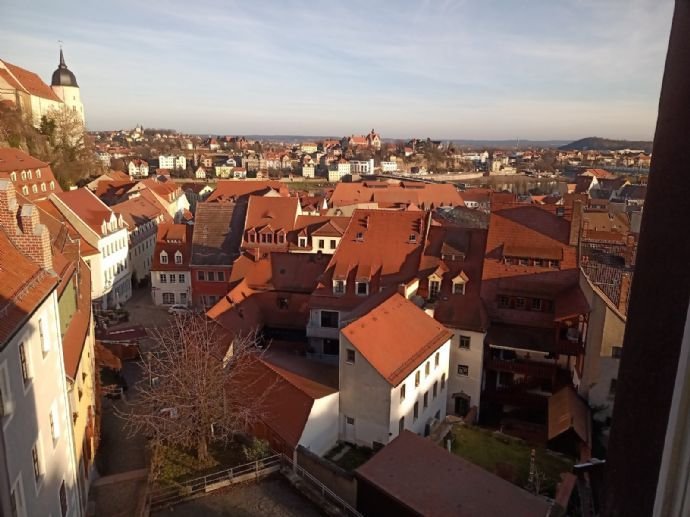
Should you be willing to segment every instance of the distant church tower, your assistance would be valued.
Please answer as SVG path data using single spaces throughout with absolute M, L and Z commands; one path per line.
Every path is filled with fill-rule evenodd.
M 80 92 L 75 75 L 67 68 L 61 47 L 59 65 L 52 75 L 51 88 L 55 93 L 65 104 L 67 108 L 76 111 L 79 115 L 85 126 L 84 108 L 80 96 Z

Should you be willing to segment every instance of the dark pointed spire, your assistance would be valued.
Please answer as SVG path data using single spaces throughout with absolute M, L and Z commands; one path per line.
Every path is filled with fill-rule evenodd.
M 66 68 L 62 47 L 60 47 L 60 56 L 59 67 L 62 68 Z

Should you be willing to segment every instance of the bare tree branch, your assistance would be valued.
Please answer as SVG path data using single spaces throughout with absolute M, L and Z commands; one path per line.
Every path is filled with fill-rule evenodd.
M 228 441 L 234 434 L 249 431 L 261 418 L 265 401 L 271 389 L 257 390 L 257 384 L 266 380 L 246 374 L 253 364 L 260 359 L 262 352 L 257 346 L 256 334 L 235 336 L 229 352 L 223 357 L 219 354 L 220 344 L 228 337 L 217 324 L 203 316 L 190 314 L 175 317 L 170 326 L 155 330 L 153 334 L 155 346 L 142 360 L 142 379 L 137 385 L 137 394 L 119 414 L 126 422 L 126 428 L 131 434 L 142 433 L 156 441 L 195 449 L 199 460 L 205 462 L 209 460 L 208 445 L 214 441 Z

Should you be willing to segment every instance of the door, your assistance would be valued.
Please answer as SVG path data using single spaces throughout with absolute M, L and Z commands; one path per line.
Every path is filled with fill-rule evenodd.
M 462 395 L 455 396 L 455 414 L 464 417 L 469 412 L 470 406 L 470 398 Z
M 355 419 L 351 417 L 345 416 L 344 433 L 344 439 L 346 442 L 355 443 Z
M 180 293 L 180 303 L 183 305 L 187 305 L 187 293 Z

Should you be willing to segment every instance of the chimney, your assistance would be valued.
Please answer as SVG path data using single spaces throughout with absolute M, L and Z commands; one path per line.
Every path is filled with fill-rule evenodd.
M 33 205 L 29 204 L 23 205 L 20 212 L 16 199 L 16 195 L 13 184 L 7 180 L 0 180 L 0 225 L 18 250 L 28 258 L 45 270 L 52 270 L 53 266 L 50 236 L 46 227 L 40 223 L 38 209 Z
M 619 297 L 618 307 L 619 311 L 625 315 L 627 315 L 628 301 L 629 301 L 631 282 L 630 275 L 626 273 L 622 275 L 621 279 Z
M 572 246 L 577 246 L 579 242 L 580 230 L 582 219 L 582 201 L 577 200 L 573 202 L 571 224 L 570 223 L 569 245 Z

